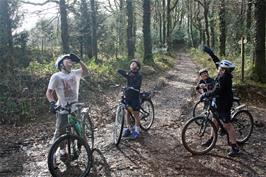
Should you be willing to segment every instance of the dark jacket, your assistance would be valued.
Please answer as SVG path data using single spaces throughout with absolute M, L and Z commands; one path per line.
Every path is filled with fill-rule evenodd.
M 231 110 L 233 100 L 232 83 L 232 75 L 229 73 L 225 73 L 223 74 L 219 74 L 216 79 L 215 81 L 215 85 L 213 90 L 206 93 L 208 97 L 216 97 L 217 110 L 220 112 L 229 111 Z
M 209 92 L 207 92 L 207 96 L 213 96 L 217 97 L 216 102 L 217 106 L 217 110 L 221 112 L 228 111 L 230 111 L 232 106 L 233 101 L 232 82 L 232 74 L 230 73 L 223 73 L 225 74 L 220 74 L 216 77 L 215 82 L 215 86 L 213 90 Z M 212 59 L 217 69 L 218 69 L 220 60 L 213 52 L 210 48 L 206 47 L 204 47 L 204 51 L 209 54 L 209 55 Z
M 133 87 L 133 88 L 138 90 L 140 91 L 141 86 L 142 82 L 142 75 L 138 72 L 133 72 L 131 71 L 127 72 L 123 70 L 119 69 L 117 72 L 125 78 L 127 79 L 127 87 Z M 127 94 L 127 97 L 130 99 L 139 98 L 139 92 L 133 91 L 129 91 Z
M 201 89 L 199 85 L 202 84 L 206 84 L 207 85 L 207 89 L 205 88 L 204 87 L 203 91 L 206 92 L 213 89 L 215 84 L 215 83 L 214 79 L 213 79 L 209 77 L 207 78 L 209 79 L 205 80 L 201 79 L 197 84 L 196 88 L 197 92 L 200 88 Z

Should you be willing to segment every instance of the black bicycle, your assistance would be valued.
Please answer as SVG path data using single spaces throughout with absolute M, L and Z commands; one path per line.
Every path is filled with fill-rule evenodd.
M 89 116 L 88 111 L 89 108 L 84 108 L 84 103 L 74 103 L 66 106 L 66 108 L 58 107 L 57 112 L 61 114 L 67 114 L 68 124 L 66 127 L 66 133 L 57 138 L 51 147 L 48 154 L 48 166 L 49 170 L 53 177 L 70 176 L 84 177 L 88 175 L 90 171 L 92 164 L 92 150 L 94 143 L 94 134 L 93 125 Z
M 193 112 L 192 116 L 195 117 L 200 115 L 205 112 L 205 111 L 208 106 L 208 102 L 207 102 L 203 100 L 199 100 L 198 103 L 197 101 L 193 108 Z M 240 97 L 234 96 L 233 99 L 232 112 L 234 112 L 236 107 L 240 106 L 240 99 L 241 101 Z
M 229 138 L 227 132 L 224 127 L 222 121 L 218 118 L 218 114 L 217 114 L 215 102 L 212 97 L 208 99 L 203 99 L 206 104 L 204 113 L 196 117 L 194 117 L 187 121 L 185 125 L 182 130 L 182 142 L 184 146 L 187 150 L 193 154 L 197 155 L 201 155 L 206 153 L 213 149 L 216 143 L 218 135 L 218 129 L 215 125 L 211 119 L 211 112 L 213 116 L 217 121 L 222 131 L 220 132 L 226 132 L 228 144 L 229 142 Z M 248 110 L 246 105 L 241 105 L 237 107 L 232 115 L 231 121 L 235 129 L 236 133 L 237 143 L 242 144 L 249 140 L 253 130 L 254 124 L 253 118 L 251 114 Z M 208 140 L 211 136 L 213 137 L 210 145 L 206 147 L 201 145 Z M 213 135 L 210 133 L 213 132 Z
M 126 103 L 125 96 L 125 92 L 130 89 L 139 91 L 131 87 L 126 87 L 128 88 L 123 87 L 121 91 L 121 98 L 117 105 L 116 114 L 115 120 L 113 128 L 113 136 L 114 142 L 116 146 L 119 144 L 122 137 L 123 127 L 124 129 L 125 110 L 127 110 L 129 114 L 130 120 L 131 125 L 134 125 L 135 121 L 132 111 L 132 107 L 128 106 Z M 140 110 L 140 125 L 141 129 L 146 131 L 150 129 L 153 123 L 154 119 L 154 107 L 153 103 L 151 99 L 153 95 L 153 92 L 141 92 L 140 95 L 140 101 L 141 105 Z

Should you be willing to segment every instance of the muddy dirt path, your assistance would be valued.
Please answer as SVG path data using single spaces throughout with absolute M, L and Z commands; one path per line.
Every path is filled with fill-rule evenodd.
M 228 176 L 233 177 L 266 176 L 266 149 L 265 128 L 256 127 L 250 141 L 242 148 L 242 152 L 240 156 L 235 158 L 227 158 L 227 147 L 223 137 L 219 139 L 215 149 L 211 151 L 208 155 L 200 156 L 192 156 L 183 147 L 180 136 L 181 128 L 191 115 L 191 110 L 194 103 L 193 89 L 196 79 L 196 66 L 185 53 L 178 53 L 175 67 L 171 70 L 159 78 L 146 80 L 143 87 L 147 90 L 160 85 L 159 91 L 153 99 L 155 107 L 155 121 L 151 129 L 147 132 L 142 132 L 141 137 L 137 140 L 123 140 L 118 148 L 113 145 L 112 140 L 112 123 L 114 119 L 114 103 L 118 92 L 110 92 L 110 95 L 103 96 L 107 105 L 102 105 L 101 113 L 100 116 L 92 116 L 96 126 L 95 133 L 95 148 L 94 157 L 96 162 L 95 166 L 92 170 L 91 176 L 145 176 L 149 177 L 168 176 Z M 49 146 L 49 142 L 52 136 L 54 127 L 54 122 L 50 121 L 44 121 L 41 123 L 36 123 L 26 127 L 7 127 L 0 126 L 0 176 L 7 177 L 50 177 L 46 161 Z M 265 123 L 263 118 L 266 114 L 266 110 L 261 108 L 250 107 L 255 120 L 258 119 Z M 106 113 L 102 113 L 102 110 L 111 110 Z

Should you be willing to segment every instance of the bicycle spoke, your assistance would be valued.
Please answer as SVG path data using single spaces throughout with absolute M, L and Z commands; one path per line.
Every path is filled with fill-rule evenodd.
M 149 128 L 152 126 L 154 119 L 154 108 L 153 103 L 149 100 L 144 100 L 141 106 L 140 112 L 140 116 L 141 128 L 145 130 L 151 129 Z
M 59 138 L 53 145 L 48 155 L 48 166 L 50 171 L 53 176 L 65 176 L 66 174 L 72 176 L 84 176 L 89 173 L 92 163 L 91 151 L 89 147 L 85 142 L 84 140 L 79 137 L 72 135 L 67 135 Z
M 120 105 L 118 105 L 116 112 L 115 123 L 114 121 L 113 130 L 113 137 L 115 145 L 118 145 L 121 139 L 122 135 L 123 126 L 124 122 L 124 110 L 122 106 Z
M 190 119 L 186 124 L 182 131 L 182 140 L 183 144 L 187 150 L 194 154 L 203 154 L 211 150 L 214 145 L 216 141 L 217 135 L 215 131 L 213 123 L 207 120 L 204 120 L 207 118 L 201 117 L 195 117 L 197 118 Z M 212 137 L 214 137 L 213 140 L 210 145 L 206 146 L 202 146 L 202 144 L 208 141 Z M 213 135 L 212 133 L 213 130 Z
M 253 130 L 254 122 L 253 123 L 253 118 L 249 112 L 245 110 L 240 110 L 233 116 L 232 121 L 234 127 L 236 131 L 237 142 L 239 143 L 243 143 L 247 141 L 251 135 L 251 134 Z

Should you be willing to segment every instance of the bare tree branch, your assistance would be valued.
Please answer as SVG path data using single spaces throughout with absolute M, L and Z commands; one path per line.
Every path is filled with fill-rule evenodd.
M 52 3 L 51 2 L 59 4 L 60 3 L 56 0 L 46 0 L 46 1 L 42 3 L 38 3 L 27 1 L 22 0 L 21 3 L 27 4 L 36 5 L 42 6 L 48 3 Z
M 180 1 L 178 0 L 176 0 L 173 6 L 173 7 L 170 8 L 170 12 L 176 7 L 178 2 Z
M 114 1 L 115 6 L 117 11 L 119 8 L 118 9 L 119 5 L 118 2 L 115 0 Z
M 204 7 L 204 4 L 199 0 L 194 0 L 197 2 L 203 7 Z
M 112 6 L 110 0 L 108 0 L 109 7 L 113 13 L 115 11 Z M 106 6 L 106 8 L 107 8 L 107 7 Z M 110 10 L 109 9 L 109 11 L 110 11 Z

